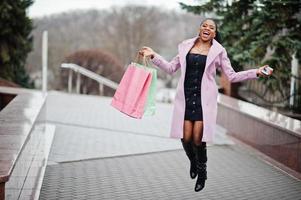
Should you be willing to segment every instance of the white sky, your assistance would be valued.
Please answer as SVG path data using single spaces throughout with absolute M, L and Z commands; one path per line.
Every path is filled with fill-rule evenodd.
M 71 10 L 82 9 L 99 9 L 108 8 L 115 5 L 119 6 L 122 5 L 131 4 L 151 6 L 158 6 L 163 7 L 169 9 L 180 9 L 178 2 L 186 3 L 192 5 L 199 4 L 200 1 L 196 0 L 34 0 L 33 5 L 29 8 L 28 13 L 30 17 L 40 17 L 49 15 L 57 13 L 66 12 Z

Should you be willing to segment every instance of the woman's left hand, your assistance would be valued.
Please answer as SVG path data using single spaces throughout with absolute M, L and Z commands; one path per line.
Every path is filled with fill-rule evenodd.
M 256 71 L 257 76 L 265 77 L 269 77 L 273 72 L 273 70 L 270 70 L 268 74 L 269 75 L 267 75 L 262 72 L 265 67 L 268 67 L 268 65 L 265 65 L 257 69 L 257 73 Z

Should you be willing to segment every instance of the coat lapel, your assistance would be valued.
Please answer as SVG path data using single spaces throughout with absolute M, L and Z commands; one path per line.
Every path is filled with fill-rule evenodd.
M 183 47 L 183 52 L 182 50 L 183 54 L 183 57 L 186 58 L 186 56 L 190 50 L 193 46 L 195 42 L 198 38 L 199 37 L 195 37 L 190 39 L 189 39 L 185 41 Z
M 221 44 L 220 44 L 214 39 L 213 38 L 213 43 L 209 50 L 207 57 L 206 64 L 206 68 L 213 62 L 215 58 L 219 55 L 223 48 Z

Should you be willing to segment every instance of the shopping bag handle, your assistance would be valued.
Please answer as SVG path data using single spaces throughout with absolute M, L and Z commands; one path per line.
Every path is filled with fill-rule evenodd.
M 150 64 L 148 60 L 149 60 L 146 56 L 142 55 L 138 52 L 136 56 L 135 61 L 137 63 L 142 60 L 142 64 L 147 67 L 150 67 Z

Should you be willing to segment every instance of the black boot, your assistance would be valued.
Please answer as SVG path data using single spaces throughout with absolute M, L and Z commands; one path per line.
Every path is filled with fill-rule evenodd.
M 186 142 L 183 140 L 185 139 L 181 139 L 182 144 L 188 158 L 189 158 L 190 162 L 190 176 L 192 179 L 196 178 L 197 174 L 197 170 L 196 161 L 196 157 L 194 153 L 192 145 L 192 141 Z
M 206 142 L 202 142 L 202 144 L 198 146 L 197 145 L 193 145 L 193 147 L 196 157 L 197 175 L 198 175 L 195 187 L 195 191 L 198 192 L 202 190 L 205 186 L 205 182 L 207 178 L 207 165 L 206 167 L 207 159 L 207 155 Z

